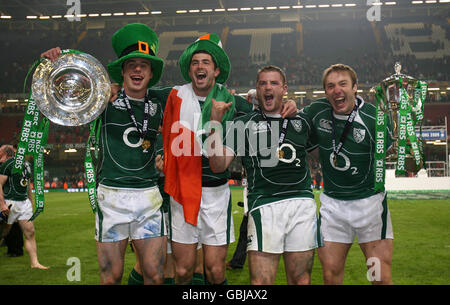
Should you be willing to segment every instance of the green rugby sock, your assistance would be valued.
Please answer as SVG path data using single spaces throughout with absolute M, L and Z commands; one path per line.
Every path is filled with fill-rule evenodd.
M 130 273 L 128 281 L 128 285 L 143 285 L 144 283 L 143 277 L 133 268 L 131 272 Z
M 163 285 L 175 285 L 175 279 L 173 278 L 165 278 L 164 281 Z
M 205 282 L 204 275 L 200 273 L 194 273 L 190 284 L 193 285 L 205 285 Z

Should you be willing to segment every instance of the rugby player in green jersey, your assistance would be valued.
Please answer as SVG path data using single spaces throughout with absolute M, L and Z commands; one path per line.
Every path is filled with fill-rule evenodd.
M 163 270 L 166 248 L 166 232 L 163 217 L 162 198 L 157 185 L 159 175 L 155 168 L 155 154 L 156 135 L 162 119 L 162 99 L 158 92 L 149 88 L 159 81 L 163 68 L 163 60 L 155 56 L 158 49 L 158 39 L 155 32 L 146 25 L 134 23 L 124 26 L 113 35 L 112 44 L 118 59 L 108 64 L 108 71 L 112 79 L 123 87 L 114 101 L 108 104 L 101 116 L 100 150 L 97 181 L 98 205 L 96 216 L 96 230 L 97 250 L 100 273 L 100 283 L 105 284 L 120 284 L 122 279 L 125 251 L 130 238 L 138 258 L 145 284 L 162 284 L 164 279 Z M 53 60 L 61 53 L 58 47 L 43 53 L 40 57 L 47 57 Z
M 324 191 L 320 196 L 321 203 L 319 221 L 320 242 L 322 246 L 318 248 L 318 255 L 323 267 L 324 284 L 343 284 L 345 263 L 349 250 L 356 236 L 361 249 L 365 256 L 371 271 L 370 279 L 373 283 L 392 284 L 391 270 L 393 246 L 393 231 L 385 193 L 375 192 L 374 187 L 375 116 L 376 112 L 375 106 L 366 102 L 357 95 L 357 76 L 354 70 L 347 65 L 335 64 L 326 69 L 323 74 L 323 86 L 325 90 L 326 98 L 317 100 L 302 110 L 312 121 L 313 127 L 312 142 L 319 145 L 319 156 L 324 178 Z
M 39 263 L 37 253 L 37 248 L 35 236 L 35 230 L 33 222 L 28 220 L 33 216 L 32 199 L 32 193 L 29 181 L 31 173 L 30 163 L 26 162 L 22 173 L 13 174 L 12 171 L 14 164 L 14 151 L 12 146 L 2 146 L 0 156 L 0 162 L 4 162 L 0 164 L 0 210 L 3 217 L 8 217 L 7 226 L 1 237 L 5 237 L 8 233 L 13 223 L 17 221 L 23 232 L 25 237 L 24 246 L 29 255 L 31 264 L 31 268 L 44 269 L 49 269 L 49 267 L 44 266 Z
M 316 233 L 316 206 L 311 188 L 311 180 L 308 165 L 306 161 L 306 150 L 311 147 L 308 140 L 311 132 L 311 124 L 307 116 L 301 113 L 290 119 L 283 119 L 280 114 L 283 97 L 287 93 L 286 75 L 279 67 L 267 66 L 258 71 L 256 86 L 259 109 L 228 123 L 223 143 L 221 132 L 214 130 L 209 137 L 208 150 L 210 166 L 213 172 L 221 172 L 227 168 L 235 156 L 240 156 L 247 173 L 248 189 L 248 253 L 250 277 L 251 284 L 274 284 L 280 258 L 283 254 L 288 284 L 310 284 L 314 253 L 317 246 Z M 223 115 L 230 107 L 229 103 L 214 101 L 211 117 L 212 127 L 221 121 Z

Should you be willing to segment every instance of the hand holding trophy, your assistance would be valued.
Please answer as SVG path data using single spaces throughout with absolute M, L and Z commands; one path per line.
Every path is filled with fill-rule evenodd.
M 376 132 L 375 171 L 375 190 L 384 191 L 385 167 L 385 160 L 396 162 L 396 176 L 404 176 L 407 171 L 417 172 L 424 164 L 422 141 L 417 138 L 415 129 L 416 125 L 421 125 L 423 118 L 423 112 L 427 89 L 427 83 L 416 79 L 407 75 L 401 74 L 401 66 L 398 61 L 394 67 L 395 73 L 381 82 L 375 89 L 376 103 Z M 392 142 L 392 148 L 386 152 L 389 142 Z
M 106 107 L 108 101 L 110 96 L 110 81 L 106 70 L 99 61 L 89 54 L 67 50 L 63 50 L 61 55 L 54 61 L 45 58 L 36 69 L 33 76 L 32 86 L 33 98 L 42 114 L 56 124 L 67 126 L 74 126 L 83 125 L 92 121 L 100 115 Z
M 37 65 L 34 73 L 22 127 L 14 165 L 13 173 L 22 173 L 26 155 L 32 155 L 34 160 L 35 211 L 30 220 L 35 218 L 44 210 L 44 183 L 43 152 L 48 138 L 49 120 L 57 124 L 67 126 L 77 126 L 86 124 L 97 118 L 105 109 L 110 97 L 110 80 L 106 70 L 97 59 L 88 54 L 73 50 L 63 50 L 56 60 L 42 58 L 35 62 L 29 71 L 28 76 Z M 40 117 L 41 111 L 44 117 Z

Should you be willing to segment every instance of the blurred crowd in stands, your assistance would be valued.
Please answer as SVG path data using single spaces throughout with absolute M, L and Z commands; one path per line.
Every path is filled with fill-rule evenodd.
M 268 63 L 280 66 L 286 73 L 290 91 L 304 85 L 311 90 L 321 90 L 322 71 L 331 64 L 339 62 L 351 65 L 357 71 L 359 84 L 369 88 L 394 73 L 393 69 L 395 62 L 399 61 L 402 66 L 401 72 L 419 79 L 446 82 L 450 82 L 450 56 L 419 59 L 412 55 L 394 55 L 406 42 L 397 38 L 389 39 L 382 30 L 381 43 L 375 39 L 373 30 L 369 23 L 358 24 L 354 21 L 332 28 L 322 21 L 304 21 L 301 39 L 294 23 L 287 23 L 281 26 L 291 27 L 292 31 L 282 34 L 272 34 L 270 53 L 250 54 L 250 35 L 233 35 L 231 28 L 225 46 L 232 66 L 227 86 L 232 89 L 248 90 L 255 87 L 255 78 L 258 68 Z M 20 131 L 25 105 L 16 103 L 6 103 L 7 94 L 23 93 L 25 77 L 34 60 L 38 59 L 41 52 L 51 47 L 58 46 L 86 51 L 98 59 L 104 65 L 117 58 L 109 44 L 115 28 L 97 29 L 86 30 L 82 27 L 73 27 L 69 24 L 61 24 L 59 30 L 39 29 L 3 31 L 0 37 L 0 102 L 0 120 L 8 119 L 12 128 L 0 134 L 0 144 L 14 144 Z M 76 161 L 72 156 L 69 160 L 62 154 L 48 155 L 45 159 L 46 166 L 45 181 L 45 188 L 77 188 L 86 187 L 83 166 L 83 153 L 79 153 Z M 74 127 L 59 126 L 51 122 L 48 143 L 60 149 L 67 144 L 82 144 L 86 142 L 89 134 L 89 125 Z M 179 51 L 169 53 L 159 86 L 171 86 L 184 83 L 179 70 L 177 60 Z M 444 109 L 430 118 L 425 110 L 424 125 L 443 125 L 450 112 Z M 318 163 L 313 160 L 309 160 L 313 188 L 320 189 L 322 184 L 321 172 Z M 428 95 L 426 103 L 450 103 L 450 93 L 433 91 Z M 446 160 L 440 151 L 430 150 L 427 154 L 427 161 L 435 161 Z M 446 30 L 446 39 L 450 41 L 450 27 L 445 20 L 438 23 Z M 429 47 L 436 50 L 444 47 L 444 41 L 434 41 Z M 238 172 L 242 169 L 238 160 L 232 163 L 231 171 Z M 315 98 L 309 95 L 298 103 L 305 106 Z M 425 23 L 423 31 L 431 33 L 431 24 Z M 219 25 L 213 25 L 211 29 L 220 34 L 222 30 Z M 280 23 L 262 25 L 268 27 L 280 27 Z M 367 101 L 372 102 L 366 92 L 362 95 Z M 443 171 L 435 170 L 432 175 L 441 175 Z M 31 77 L 25 87 L 29 90 Z
M 402 65 L 402 73 L 421 79 L 437 81 L 449 81 L 450 55 L 418 60 L 414 55 L 393 55 L 395 51 L 405 42 L 396 38 L 389 39 L 382 29 L 381 42 L 376 41 L 373 30 L 368 23 L 340 24 L 334 27 L 322 22 L 311 23 L 305 22 L 302 31 L 302 43 L 299 47 L 299 33 L 295 30 L 295 23 L 283 25 L 277 24 L 265 24 L 261 26 L 284 26 L 291 27 L 293 31 L 283 34 L 271 34 L 270 55 L 250 53 L 250 36 L 229 34 L 225 46 L 232 65 L 230 77 L 227 83 L 229 87 L 253 88 L 255 83 L 254 76 L 260 66 L 270 63 L 282 67 L 286 72 L 289 86 L 305 85 L 320 86 L 322 70 L 333 63 L 341 62 L 351 65 L 359 75 L 359 84 L 374 85 L 393 73 L 394 62 L 399 61 Z M 58 46 L 86 51 L 98 59 L 105 65 L 116 57 L 109 45 L 114 28 L 85 30 L 82 26 L 78 28 L 61 28 L 57 30 L 30 30 L 26 31 L 10 30 L 4 32 L 0 38 L 0 50 L 2 54 L 0 61 L 0 93 L 22 93 L 26 74 L 33 63 L 46 48 Z M 174 85 L 183 83 L 176 61 L 176 52 L 169 52 L 160 86 Z M 441 41 L 429 42 L 435 50 L 442 49 L 445 44 Z M 446 22 L 442 25 L 450 38 L 450 28 Z M 423 31 L 427 31 L 431 25 L 425 22 Z

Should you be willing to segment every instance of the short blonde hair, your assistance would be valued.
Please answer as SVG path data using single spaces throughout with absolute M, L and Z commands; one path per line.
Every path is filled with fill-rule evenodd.
M 352 82 L 352 88 L 358 82 L 357 75 L 353 68 L 347 65 L 343 64 L 334 64 L 324 70 L 322 78 L 323 88 L 326 89 L 326 80 L 329 74 L 333 72 L 348 72 L 351 78 Z

